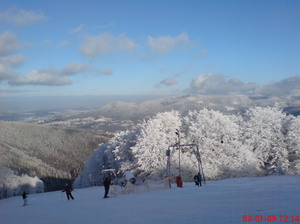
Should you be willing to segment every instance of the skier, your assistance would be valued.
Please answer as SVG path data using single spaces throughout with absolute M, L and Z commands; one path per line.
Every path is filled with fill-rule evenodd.
M 108 195 L 111 182 L 109 178 L 107 177 L 106 177 L 103 183 L 105 190 L 104 198 L 108 198 Z
M 71 197 L 73 201 L 74 199 L 74 198 L 71 192 L 73 191 L 73 190 L 72 186 L 69 186 L 66 182 L 64 190 L 62 190 L 62 192 L 66 192 L 66 194 L 69 201 L 70 199 Z
M 22 195 L 23 200 L 24 202 L 23 206 L 26 206 L 27 204 L 27 195 L 25 191 L 24 191 Z
M 199 188 L 199 184 L 201 188 L 202 184 L 202 178 L 200 172 L 198 172 L 197 176 L 196 176 L 198 184 L 197 185 Z

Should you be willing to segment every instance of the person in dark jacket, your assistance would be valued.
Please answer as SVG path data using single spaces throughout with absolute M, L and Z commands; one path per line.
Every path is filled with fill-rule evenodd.
M 108 195 L 111 182 L 109 178 L 107 177 L 106 177 L 103 183 L 105 190 L 104 198 L 108 198 Z
M 22 195 L 23 200 L 24 202 L 23 206 L 26 206 L 27 204 L 27 195 L 25 191 L 24 191 Z
M 199 184 L 198 179 L 196 174 L 194 177 L 194 179 L 195 185 L 198 186 Z
M 198 172 L 197 176 L 196 176 L 198 184 L 198 188 L 200 186 L 201 188 L 202 184 L 202 178 L 200 172 Z
M 71 197 L 72 199 L 73 201 L 74 199 L 74 198 L 71 192 L 73 191 L 73 190 L 72 186 L 71 186 L 67 184 L 66 183 L 64 190 L 61 192 L 66 192 L 66 194 L 69 201 Z

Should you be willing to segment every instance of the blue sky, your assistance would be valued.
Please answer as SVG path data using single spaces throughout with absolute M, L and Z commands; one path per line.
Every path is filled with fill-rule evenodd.
M 2 0 L 0 12 L 0 96 L 51 96 L 96 95 L 169 95 L 185 93 L 218 93 L 218 89 L 223 88 L 222 95 L 229 89 L 242 94 L 241 88 L 251 92 L 258 86 L 281 82 L 285 80 L 300 80 L 300 2 L 271 0 L 207 1 L 198 0 L 184 1 L 171 0 L 159 1 L 132 0 L 96 1 L 64 0 L 58 1 L 22 0 Z

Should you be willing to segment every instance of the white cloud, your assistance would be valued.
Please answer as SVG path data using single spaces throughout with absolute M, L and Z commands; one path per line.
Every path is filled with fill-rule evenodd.
M 76 63 L 71 63 L 73 64 L 66 65 L 64 68 L 60 69 L 49 68 L 43 69 L 34 70 L 24 75 L 19 75 L 19 76 L 14 78 L 14 79 L 9 80 L 9 84 L 14 85 L 38 85 L 55 86 L 68 85 L 72 84 L 72 82 L 69 77 L 69 76 L 76 75 L 80 74 L 89 70 L 89 66 L 84 64 Z
M 43 13 L 33 12 L 35 11 L 30 11 L 22 9 L 19 9 L 15 7 L 14 7 L 2 12 L 0 12 L 0 21 L 5 21 L 17 26 L 25 26 L 36 23 L 42 21 L 46 20 L 47 18 Z
M 276 96 L 283 97 L 296 96 L 300 96 L 300 74 L 295 76 L 289 77 L 277 82 L 265 85 L 260 85 L 255 83 L 243 82 L 238 79 L 226 79 L 225 75 L 219 74 L 202 74 L 192 80 L 189 88 L 185 92 L 190 94 L 213 95 L 232 95 L 236 94 L 247 95 L 253 95 L 270 96 L 268 97 Z
M 163 36 L 156 38 L 154 38 L 150 36 L 147 39 L 147 43 L 153 52 L 160 53 L 167 53 L 175 49 L 185 46 L 189 44 L 189 39 L 188 35 L 184 32 L 183 32 L 177 36 L 173 37 L 169 36 Z
M 101 73 L 101 74 L 106 75 L 112 75 L 113 74 L 113 70 L 111 69 L 106 69 L 108 70 L 103 70 Z
M 299 74 L 282 80 L 271 84 L 263 85 L 258 88 L 256 92 L 259 94 L 269 96 L 300 96 L 300 74 Z
M 46 46 L 50 46 L 52 44 L 52 40 L 48 39 L 47 39 L 43 41 L 43 45 Z
M 18 74 L 12 71 L 8 70 L 5 66 L 0 64 L 0 84 L 3 81 L 5 81 L 13 79 L 18 76 Z
M 195 54 L 194 55 L 193 57 L 196 59 L 202 59 L 206 57 L 207 57 L 208 53 L 208 50 L 204 49 L 199 51 Z
M 133 40 L 128 38 L 123 35 L 115 36 L 111 34 L 107 33 L 101 33 L 103 34 L 95 35 L 89 35 L 85 37 L 84 43 L 80 46 L 80 51 L 84 56 L 93 57 L 104 54 L 112 54 L 124 51 L 130 51 L 134 50 L 139 47 L 138 46 Z
M 25 57 L 21 55 L 10 55 L 17 50 L 22 47 L 22 45 L 15 37 L 12 33 L 8 32 L 4 32 L 4 33 L 0 35 L 0 82 L 15 79 L 18 75 L 19 74 L 15 72 L 10 70 L 9 68 L 14 68 L 18 67 L 27 60 Z
M 53 86 L 57 86 L 70 85 L 73 83 L 69 76 L 80 75 L 110 75 L 114 73 L 111 69 L 103 70 L 99 70 L 92 68 L 88 65 L 79 63 L 72 63 L 67 65 L 61 69 L 49 68 L 45 68 L 32 71 L 24 75 L 14 73 L 10 73 L 10 71 L 6 70 L 4 66 L 2 66 L 2 73 L 1 70 L 1 63 L 0 66 L 0 81 L 7 80 L 10 85 L 36 85 Z M 3 77 L 1 79 L 1 73 Z
M 258 85 L 254 83 L 246 83 L 241 81 L 237 79 L 231 79 L 227 80 L 224 75 L 220 74 L 201 74 L 201 75 L 192 80 L 190 87 L 187 91 L 189 93 L 195 94 L 212 95 L 217 95 L 240 94 L 244 94 L 246 95 L 255 93 L 256 89 L 257 89 Z
M 157 88 L 161 86 L 171 86 L 177 84 L 177 81 L 171 78 L 167 78 L 163 80 L 158 84 L 154 86 Z
M 118 24 L 114 22 L 108 22 L 110 23 L 98 25 L 97 28 L 102 29 L 108 29 L 112 27 L 114 27 Z
M 22 55 L 16 55 L 14 56 L 0 57 L 0 64 L 4 66 L 10 67 L 14 67 L 15 68 L 21 66 L 26 60 L 26 58 Z
M 89 66 L 85 64 L 77 63 L 73 63 L 68 65 L 67 65 L 60 71 L 58 71 L 58 74 L 67 76 L 74 75 L 80 73 L 85 72 L 89 70 Z
M 66 40 L 62 41 L 55 47 L 61 48 L 66 46 L 70 44 L 70 41 Z
M 84 27 L 84 25 L 80 25 L 70 30 L 69 31 L 70 34 L 73 34 L 78 33 L 82 31 Z
M 17 78 L 19 79 L 11 80 L 10 79 L 9 84 L 14 85 L 44 85 L 51 86 L 68 85 L 72 84 L 72 81 L 66 76 L 58 76 L 54 74 L 46 72 L 48 71 L 46 70 L 35 70 L 33 71 L 28 73 L 24 76 Z
M 21 44 L 15 37 L 12 33 L 7 31 L 0 35 L 0 57 L 9 55 L 18 49 L 21 48 L 22 45 Z

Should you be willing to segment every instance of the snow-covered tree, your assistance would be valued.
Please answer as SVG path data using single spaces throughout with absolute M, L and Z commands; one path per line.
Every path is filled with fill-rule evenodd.
M 114 169 L 115 167 L 119 173 L 124 172 L 128 170 L 133 170 L 137 167 L 136 163 L 135 156 L 132 151 L 132 147 L 136 145 L 138 135 L 140 132 L 140 128 L 136 126 L 133 130 L 129 131 L 122 132 L 117 134 L 110 143 L 111 143 L 111 150 L 113 154 L 111 154 L 110 158 L 114 157 L 115 161 L 114 165 Z
M 190 111 L 185 119 L 185 125 L 187 134 L 187 140 L 200 146 L 200 152 L 202 159 L 205 172 L 208 178 L 214 179 L 235 176 L 255 175 L 255 164 L 258 162 L 252 152 L 245 146 L 244 146 L 240 140 L 240 134 L 241 132 L 239 124 L 241 120 L 240 116 L 226 115 L 219 112 L 204 109 L 200 111 Z
M 168 112 L 158 113 L 157 115 L 144 122 L 139 125 L 140 131 L 139 135 L 138 135 L 136 144 L 132 148 L 132 152 L 136 158 L 139 169 L 144 175 L 152 177 L 161 177 L 165 174 L 166 166 L 166 151 L 170 145 L 177 143 L 177 136 L 175 135 L 176 129 L 180 129 L 181 123 L 181 119 L 180 115 L 178 111 L 170 111 Z
M 254 108 L 250 108 L 245 114 L 245 127 L 243 137 L 244 144 L 249 145 L 255 154 L 259 161 L 259 167 L 264 175 L 275 174 L 287 174 L 289 165 L 287 147 L 285 140 L 284 130 L 286 118 L 286 114 L 283 113 L 282 110 L 276 107 L 256 107 Z
M 291 117 L 287 135 L 288 148 L 290 165 L 290 173 L 295 174 L 300 174 L 300 117 Z
M 27 175 L 19 175 L 17 172 L 5 167 L 0 167 L 0 199 L 9 197 L 14 196 L 21 195 L 24 191 L 28 194 L 45 192 L 44 191 L 44 185 L 42 181 L 39 178 L 35 177 L 31 177 Z
M 299 154 L 300 136 L 299 130 L 300 124 L 299 118 L 293 118 L 283 113 L 281 109 L 268 107 L 267 108 L 255 107 L 246 111 L 244 116 L 223 114 L 217 111 L 205 109 L 198 111 L 189 111 L 184 118 L 178 111 L 163 112 L 142 122 L 130 130 L 118 133 L 106 144 L 101 144 L 85 165 L 82 177 L 77 179 L 76 183 L 82 186 L 90 185 L 91 180 L 101 182 L 101 169 L 114 168 L 118 172 L 129 170 L 139 177 L 145 177 L 153 179 L 159 179 L 165 175 L 167 161 L 166 150 L 171 148 L 171 176 L 178 176 L 179 160 L 178 141 L 183 145 L 195 145 L 199 147 L 205 177 L 211 179 L 218 179 L 230 177 L 278 174 L 288 174 L 289 158 L 292 163 L 290 169 L 299 174 L 300 162 Z M 181 175 L 184 180 L 191 180 L 193 176 L 198 170 L 198 161 L 196 155 L 195 148 L 183 147 L 180 158 Z M 176 130 L 180 130 L 180 135 L 175 135 Z
M 103 180 L 102 170 L 112 168 L 116 170 L 116 174 L 128 170 L 133 170 L 136 165 L 134 161 L 134 156 L 131 152 L 131 146 L 136 145 L 136 140 L 138 129 L 135 128 L 131 131 L 122 131 L 116 134 L 108 143 L 99 145 L 99 146 L 86 162 L 81 176 L 76 179 L 74 183 L 74 187 L 86 187 L 95 185 L 99 185 Z

